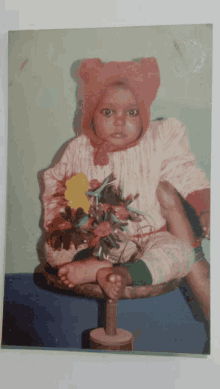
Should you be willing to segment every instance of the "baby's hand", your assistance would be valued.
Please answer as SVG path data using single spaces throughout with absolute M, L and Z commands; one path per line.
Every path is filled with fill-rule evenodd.
M 50 234 L 47 240 L 49 245 L 55 250 L 61 250 L 62 246 L 62 242 L 63 244 L 63 248 L 67 249 L 68 250 L 70 245 L 71 237 L 70 233 L 67 231 L 72 228 L 72 224 L 68 221 L 64 220 L 62 217 L 58 217 L 53 220 L 53 222 L 48 226 L 48 230 Z
M 69 232 L 68 231 L 64 231 L 62 232 L 58 230 L 53 232 L 49 235 L 49 236 L 47 240 L 48 244 L 52 247 L 53 250 L 58 250 L 59 252 L 62 248 L 63 246 L 63 249 L 69 250 L 70 245 L 71 241 L 71 236 Z
M 57 231 L 57 230 L 62 231 L 70 230 L 72 228 L 72 224 L 68 221 L 67 221 L 61 217 L 58 217 L 53 220 L 53 221 L 48 227 L 49 232 L 51 233 Z
M 210 211 L 201 211 L 200 216 L 200 222 L 202 226 L 205 238 L 206 237 L 209 241 L 210 239 Z

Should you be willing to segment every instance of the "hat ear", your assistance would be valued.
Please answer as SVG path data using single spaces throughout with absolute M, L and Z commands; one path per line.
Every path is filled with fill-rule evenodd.
M 87 59 L 83 61 L 82 61 L 79 68 L 79 76 L 83 79 L 85 83 L 88 83 L 90 78 L 90 75 L 94 75 L 95 73 L 98 77 L 100 69 L 102 69 L 103 65 L 104 65 L 102 61 L 99 59 Z
M 144 74 L 148 75 L 148 78 L 151 78 L 152 76 L 158 78 L 160 78 L 160 75 L 158 63 L 155 57 L 152 57 L 148 58 L 143 58 L 140 62 L 141 68 Z
M 152 64 L 159 66 L 158 65 L 157 61 L 155 57 L 151 57 L 147 58 L 143 58 L 138 62 L 141 64 L 149 64 L 147 65 Z

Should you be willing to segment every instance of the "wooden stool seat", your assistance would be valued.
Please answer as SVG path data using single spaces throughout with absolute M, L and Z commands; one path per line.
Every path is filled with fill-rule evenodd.
M 154 297 L 165 294 L 172 291 L 176 289 L 180 286 L 182 279 L 174 279 L 174 280 L 156 285 L 134 286 L 126 286 L 122 295 L 120 299 L 132 299 L 147 298 Z M 104 294 L 98 283 L 87 283 L 85 284 L 81 284 L 74 287 L 74 291 L 78 294 L 99 299 L 105 298 Z

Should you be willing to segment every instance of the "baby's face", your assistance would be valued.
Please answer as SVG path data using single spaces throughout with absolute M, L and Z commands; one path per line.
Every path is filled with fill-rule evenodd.
M 115 146 L 124 146 L 128 145 L 138 138 L 141 132 L 141 121 L 137 101 L 135 95 L 128 89 L 121 87 L 114 87 L 107 88 L 107 91 L 96 110 L 94 117 L 95 131 L 97 136 L 103 140 Z

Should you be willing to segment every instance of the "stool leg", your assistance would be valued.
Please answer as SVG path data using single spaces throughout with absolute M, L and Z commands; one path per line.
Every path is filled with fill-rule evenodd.
M 107 299 L 106 306 L 106 320 L 105 333 L 110 336 L 114 336 L 117 335 L 117 311 L 118 301 L 116 300 Z
M 107 299 L 106 306 L 106 323 L 105 328 L 98 328 L 90 332 L 90 338 L 92 349 L 106 350 L 110 350 L 121 351 L 119 350 L 133 351 L 133 334 L 123 329 L 117 329 L 117 308 L 118 302 L 115 300 Z

